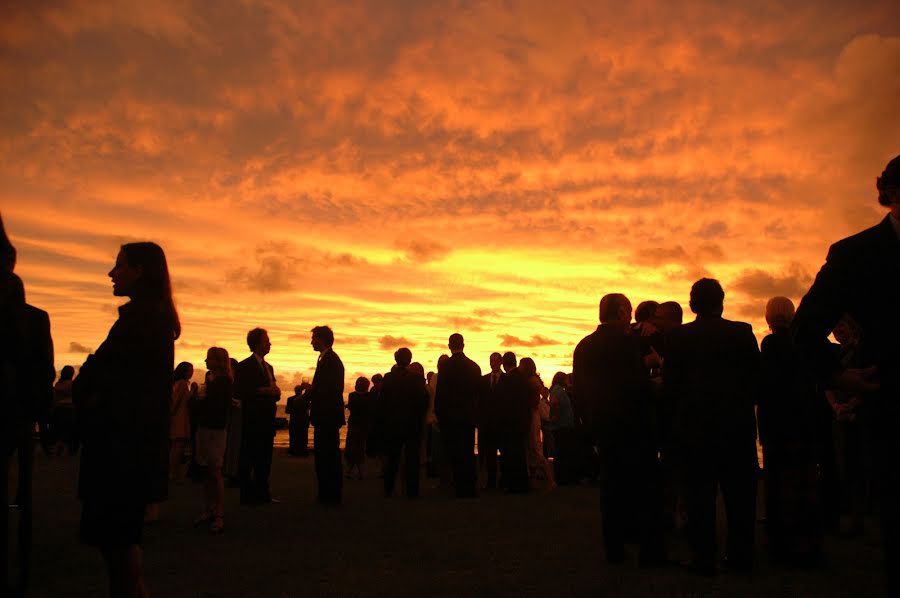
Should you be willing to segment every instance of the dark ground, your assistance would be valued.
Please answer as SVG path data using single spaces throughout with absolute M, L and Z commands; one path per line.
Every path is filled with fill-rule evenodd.
M 229 488 L 225 533 L 212 537 L 205 527 L 193 528 L 190 522 L 200 506 L 200 487 L 189 481 L 173 485 L 170 500 L 162 506 L 161 520 L 147 528 L 145 535 L 145 575 L 152 597 L 273 596 L 640 596 L 644 597 L 781 596 L 882 596 L 881 555 L 875 520 L 867 521 L 867 534 L 851 540 L 832 535 L 827 538 L 827 563 L 818 569 L 796 570 L 772 565 L 758 546 L 756 574 L 748 576 L 725 572 L 713 579 L 698 578 L 675 567 L 640 571 L 633 562 L 615 567 L 605 564 L 600 543 L 599 489 L 592 487 L 564 487 L 549 495 L 510 496 L 487 492 L 477 499 L 461 501 L 445 497 L 426 480 L 422 497 L 414 501 L 403 498 L 383 499 L 380 479 L 345 481 L 345 500 L 342 508 L 324 508 L 314 504 L 313 460 L 286 457 L 284 448 L 276 448 L 272 486 L 281 503 L 258 507 L 238 507 L 238 490 Z M 99 553 L 78 543 L 76 535 L 80 505 L 74 497 L 78 458 L 51 458 L 40 454 L 36 458 L 34 560 L 30 597 L 104 596 L 107 586 Z M 672 558 L 687 558 L 682 541 L 675 537 L 671 547 Z

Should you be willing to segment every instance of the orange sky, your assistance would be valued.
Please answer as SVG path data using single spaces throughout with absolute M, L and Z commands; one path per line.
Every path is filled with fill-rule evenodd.
M 608 292 L 624 292 L 633 300 L 677 300 L 686 307 L 690 284 L 701 275 L 716 276 L 726 289 L 726 317 L 749 321 L 762 336 L 765 300 L 778 293 L 799 300 L 822 261 L 830 242 L 880 220 L 873 180 L 900 149 L 900 2 L 863 2 L 610 2 L 287 2 L 248 0 L 240 2 L 82 2 L 4 3 L 0 9 L 0 206 L 14 244 L 30 302 L 51 312 L 58 366 L 80 363 L 103 339 L 116 314 L 107 274 L 122 241 L 151 239 L 161 243 L 168 255 L 184 329 L 176 357 L 201 366 L 206 347 L 216 343 L 243 359 L 247 329 L 266 326 L 274 343 L 270 359 L 287 386 L 316 366 L 307 333 L 313 325 L 331 324 L 349 380 L 389 369 L 394 348 L 404 344 L 430 370 L 454 330 L 465 334 L 468 353 L 485 368 L 490 351 L 511 349 L 534 357 L 545 378 L 570 366 L 574 343 L 595 327 L 598 298 Z

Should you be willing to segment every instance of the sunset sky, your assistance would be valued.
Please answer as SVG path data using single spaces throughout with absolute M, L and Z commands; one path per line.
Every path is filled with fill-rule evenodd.
M 395 348 L 409 345 L 416 360 L 432 370 L 451 332 L 464 333 L 468 354 L 486 369 L 489 352 L 509 350 L 534 357 L 546 381 L 558 369 L 569 370 L 574 344 L 597 325 L 597 300 L 608 292 L 623 292 L 635 303 L 647 299 L 687 301 L 691 282 L 704 275 L 720 279 L 726 291 L 726 317 L 751 322 L 760 338 L 765 334 L 764 305 L 776 293 L 800 300 L 834 240 L 880 221 L 874 179 L 900 148 L 900 1 L 674 2 L 452 2 L 448 1 L 288 2 L 247 0 L 240 2 L 3 2 L 0 12 L 0 208 L 16 248 L 29 302 L 50 312 L 58 365 L 81 363 L 102 341 L 117 314 L 107 274 L 123 241 L 156 240 L 167 253 L 184 330 L 175 356 L 201 367 L 206 347 L 218 344 L 240 359 L 246 356 L 245 332 L 256 325 L 268 328 L 274 345 L 269 359 L 287 387 L 316 367 L 308 330 L 319 323 L 333 327 L 348 379 L 389 369 Z

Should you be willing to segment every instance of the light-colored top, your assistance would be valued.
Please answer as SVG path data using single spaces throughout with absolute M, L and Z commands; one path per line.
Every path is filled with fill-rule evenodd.
M 170 439 L 181 439 L 190 438 L 189 400 L 190 396 L 190 380 L 179 380 L 174 383 L 170 403 L 170 430 L 169 435 Z
M 552 387 L 550 393 L 551 416 L 550 423 L 551 430 L 562 429 L 571 429 L 575 428 L 574 413 L 571 405 L 571 401 L 564 387 L 558 384 Z
M 430 425 L 436 423 L 437 419 L 435 413 L 435 397 L 438 377 L 438 373 L 435 372 L 432 377 L 426 388 L 428 395 L 428 404 L 425 416 L 425 424 Z
M 54 392 L 53 407 L 73 407 L 72 390 L 72 380 L 61 380 L 56 383 L 54 387 Z

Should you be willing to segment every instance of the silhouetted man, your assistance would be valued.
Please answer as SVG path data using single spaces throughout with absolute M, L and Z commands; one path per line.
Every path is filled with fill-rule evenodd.
M 880 482 L 882 530 L 889 596 L 900 596 L 900 433 L 900 319 L 895 315 L 900 302 L 900 155 L 889 162 L 876 183 L 879 203 L 891 211 L 879 224 L 832 245 L 823 266 L 799 307 L 793 322 L 794 336 L 798 347 L 810 362 L 819 378 L 829 386 L 853 392 L 868 392 L 864 399 L 867 412 L 871 416 L 876 471 Z M 859 349 L 861 362 L 870 364 L 871 369 L 842 369 L 839 356 L 832 351 L 827 337 L 846 312 L 859 324 L 862 337 Z
M 272 347 L 266 330 L 256 327 L 247 334 L 247 342 L 252 354 L 240 363 L 235 374 L 235 397 L 241 402 L 242 420 L 240 477 L 241 485 L 241 504 L 253 505 L 273 502 L 269 482 L 271 472 L 275 426 L 276 403 L 280 400 L 280 390 L 276 383 L 273 367 L 264 359 Z
M 308 456 L 309 401 L 302 386 L 298 384 L 295 388 L 295 394 L 288 398 L 285 411 L 290 417 L 289 426 L 289 454 L 293 456 L 299 456 L 304 457 Z
M 419 496 L 420 458 L 422 431 L 425 413 L 428 405 L 428 396 L 422 377 L 409 369 L 412 357 L 411 351 L 407 348 L 400 348 L 394 354 L 396 365 L 384 377 L 380 400 L 384 415 L 384 439 L 387 459 L 384 477 L 384 491 L 386 498 L 393 495 L 396 477 L 399 468 L 401 453 L 405 454 L 406 497 L 413 498 Z
M 474 449 L 478 394 L 481 372 L 477 364 L 464 355 L 464 340 L 461 334 L 455 333 L 449 337 L 448 346 L 452 354 L 439 370 L 435 399 L 435 411 L 440 427 L 442 441 L 453 472 L 456 495 L 461 498 L 476 496 L 476 467 Z
M 501 383 L 504 375 L 501 369 L 502 363 L 502 358 L 500 353 L 495 352 L 490 355 L 490 365 L 491 371 L 482 377 L 478 406 L 478 436 L 479 458 L 486 471 L 486 487 L 490 489 L 496 489 L 498 480 L 498 462 L 497 453 L 502 450 L 504 421 L 507 417 L 507 411 L 501 390 Z
M 716 570 L 716 506 L 717 488 L 721 488 L 727 519 L 727 559 L 729 567 L 740 570 L 751 570 L 754 537 L 758 463 L 756 449 L 756 425 L 754 407 L 760 373 L 758 344 L 749 324 L 722 319 L 724 292 L 717 280 L 703 278 L 693 285 L 690 296 L 690 308 L 697 316 L 695 320 L 671 332 L 667 344 L 667 355 L 663 371 L 664 390 L 674 407 L 673 436 L 684 465 L 689 540 L 695 553 L 695 560 L 685 564 L 700 574 L 713 575 Z
M 503 430 L 503 455 L 502 484 L 510 493 L 525 494 L 529 491 L 529 480 L 527 458 L 528 440 L 531 424 L 530 389 L 527 376 L 517 365 L 516 355 L 512 352 L 505 352 L 502 357 L 502 363 L 505 374 L 500 381 L 499 394 L 505 410 Z
M 312 329 L 311 344 L 313 349 L 320 353 L 312 384 L 307 392 L 310 398 L 310 421 L 314 428 L 314 452 L 318 491 L 317 502 L 328 505 L 340 505 L 342 496 L 342 469 L 339 433 L 345 422 L 343 395 L 344 385 L 344 366 L 338 355 L 333 351 L 334 337 L 332 330 L 327 326 L 318 326 Z
M 573 357 L 574 392 L 584 420 L 598 445 L 603 485 L 602 489 L 603 537 L 606 560 L 613 563 L 621 563 L 625 557 L 625 544 L 630 530 L 636 531 L 641 545 L 639 560 L 644 565 L 660 564 L 663 558 L 660 522 L 660 482 L 653 429 L 653 413 L 648 380 L 641 355 L 638 337 L 630 333 L 632 308 L 628 299 L 619 293 L 603 296 L 599 305 L 600 326 L 577 345 Z

